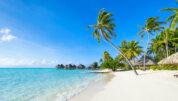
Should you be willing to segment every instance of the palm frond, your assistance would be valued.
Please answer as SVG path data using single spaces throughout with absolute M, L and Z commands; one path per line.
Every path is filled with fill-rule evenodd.
M 163 9 L 159 10 L 161 11 L 173 11 L 178 10 L 178 8 L 165 8 Z
M 139 28 L 144 29 L 146 28 L 140 25 L 138 25 Z
M 173 20 L 176 16 L 176 14 L 174 14 L 170 16 L 166 19 L 166 23 L 169 21 Z
M 104 38 L 105 36 L 106 40 L 108 40 L 112 41 L 111 36 L 102 29 L 100 30 L 102 31 Z
M 89 25 L 88 27 L 87 25 L 87 30 L 90 28 L 97 28 L 97 25 Z
M 92 36 L 94 39 L 96 35 L 97 38 L 98 30 L 96 27 L 92 34 Z
M 108 13 L 106 14 L 102 17 L 101 22 L 102 20 L 104 24 L 107 19 L 108 21 L 108 17 L 109 19 L 112 15 L 112 13 Z
M 138 31 L 137 36 L 138 36 L 143 33 L 144 33 L 144 30 L 143 30 L 139 32 Z

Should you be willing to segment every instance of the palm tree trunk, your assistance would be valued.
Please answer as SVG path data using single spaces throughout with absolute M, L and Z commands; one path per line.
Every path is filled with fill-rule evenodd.
M 144 71 L 146 71 L 146 65 L 145 67 L 146 61 L 146 55 L 147 49 L 149 42 L 149 32 L 147 30 L 148 35 L 148 39 L 146 47 L 144 54 Z
M 103 34 L 102 33 L 101 28 L 100 30 L 102 38 L 103 36 L 104 41 L 105 41 L 115 48 L 125 59 L 129 64 L 136 75 L 138 75 L 137 71 L 135 69 L 127 58 L 121 51 L 121 50 L 117 48 L 114 44 L 107 40 Z
M 167 54 L 166 54 L 168 58 L 169 53 L 168 55 L 168 42 L 167 36 L 168 34 L 166 32 L 166 52 Z

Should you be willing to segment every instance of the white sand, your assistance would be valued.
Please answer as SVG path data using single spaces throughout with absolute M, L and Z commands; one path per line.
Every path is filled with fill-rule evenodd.
M 178 74 L 178 71 L 153 71 L 149 70 L 151 71 L 139 71 L 137 72 L 141 75 L 138 76 L 134 75 L 135 74 L 131 71 L 116 72 L 112 74 L 116 75 L 115 76 L 108 84 L 104 86 L 103 90 L 95 90 L 97 86 L 91 87 L 90 88 L 79 95 L 70 100 L 71 101 L 178 101 L 178 78 L 174 78 L 173 75 L 174 74 L 177 72 Z

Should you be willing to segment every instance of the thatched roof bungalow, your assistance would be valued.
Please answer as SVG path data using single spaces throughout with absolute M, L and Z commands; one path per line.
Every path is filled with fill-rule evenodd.
M 164 59 L 157 63 L 160 65 L 174 65 L 178 66 L 178 52 Z
M 136 66 L 140 66 L 139 60 L 135 57 L 130 61 L 131 63 L 134 67 Z
M 153 66 L 158 64 L 150 58 L 150 57 L 146 55 L 145 60 L 145 65 L 148 66 Z M 140 66 L 143 66 L 144 64 L 144 56 L 142 56 L 139 61 Z

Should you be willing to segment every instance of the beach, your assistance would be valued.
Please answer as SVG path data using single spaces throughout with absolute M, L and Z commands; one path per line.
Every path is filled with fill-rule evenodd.
M 178 99 L 178 78 L 173 77 L 174 74 L 178 73 L 178 70 L 171 70 L 151 71 L 153 70 L 142 71 L 138 70 L 139 75 L 137 76 L 131 71 L 114 72 L 110 74 L 115 75 L 112 77 L 108 77 L 112 79 L 106 83 L 105 82 L 101 83 L 101 82 L 91 86 L 86 90 L 77 96 L 76 96 L 69 100 L 70 101 L 177 101 Z

